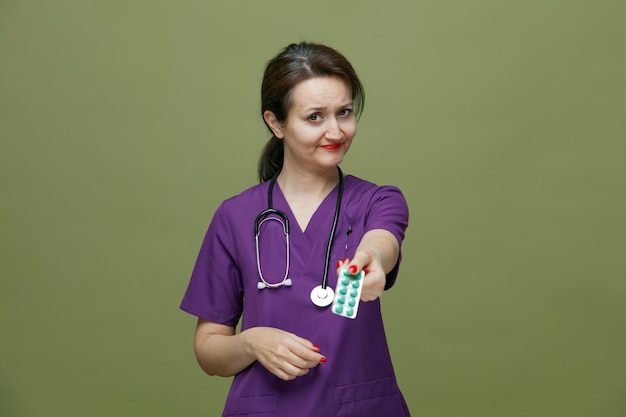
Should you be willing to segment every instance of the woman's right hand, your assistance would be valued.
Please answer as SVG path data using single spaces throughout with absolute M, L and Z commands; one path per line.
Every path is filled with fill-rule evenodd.
M 246 350 L 271 373 L 284 380 L 292 380 L 300 376 L 306 375 L 310 369 L 315 367 L 319 364 L 326 362 L 326 358 L 319 353 L 320 349 L 310 341 L 289 332 L 269 327 L 252 327 L 240 333 Z

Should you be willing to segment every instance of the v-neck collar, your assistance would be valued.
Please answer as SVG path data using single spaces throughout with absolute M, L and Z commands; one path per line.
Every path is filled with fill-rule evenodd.
M 315 210 L 308 223 L 304 231 L 297 221 L 291 207 L 286 199 L 278 182 L 275 183 L 273 197 L 274 207 L 279 209 L 286 213 L 289 219 L 295 225 L 290 227 L 291 232 L 303 236 L 308 240 L 310 244 L 315 244 L 321 237 L 327 242 L 331 230 L 338 193 L 339 183 L 327 194 Z

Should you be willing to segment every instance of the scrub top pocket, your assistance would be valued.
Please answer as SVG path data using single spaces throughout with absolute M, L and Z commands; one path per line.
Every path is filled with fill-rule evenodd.
M 276 417 L 276 396 L 260 396 L 258 397 L 254 397 L 232 398 L 227 402 L 222 415 L 224 417 L 239 417 L 243 416 L 250 417 Z
M 336 387 L 333 390 L 333 396 L 335 411 L 335 417 L 392 416 L 396 417 L 409 416 L 408 409 L 393 377 L 388 377 L 375 380 L 359 383 Z

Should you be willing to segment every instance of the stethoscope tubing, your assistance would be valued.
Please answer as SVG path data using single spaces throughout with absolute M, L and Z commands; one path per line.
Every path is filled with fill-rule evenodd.
M 258 285 L 259 289 L 266 288 L 276 288 L 285 285 L 290 285 L 288 277 L 290 265 L 290 251 L 289 236 L 288 221 L 286 215 L 279 211 L 273 209 L 270 211 L 266 210 L 259 215 L 276 214 L 283 217 L 283 221 L 275 217 L 266 217 L 259 222 L 255 222 L 255 244 L 257 265 L 259 276 L 263 285 L 264 286 Z M 269 283 L 263 276 L 261 269 L 259 245 L 259 238 L 260 234 L 258 231 L 261 225 L 267 221 L 277 221 L 283 225 L 286 242 L 286 261 L 285 274 L 281 281 L 274 283 Z
M 328 271 L 330 260 L 332 247 L 332 243 L 334 239 L 338 221 L 341 206 L 341 202 L 343 195 L 343 174 L 338 165 L 337 167 L 339 174 L 339 178 L 338 191 L 335 210 L 333 222 L 331 229 L 327 246 L 323 278 L 321 286 L 322 286 L 322 289 L 326 289 L 327 285 L 328 275 Z

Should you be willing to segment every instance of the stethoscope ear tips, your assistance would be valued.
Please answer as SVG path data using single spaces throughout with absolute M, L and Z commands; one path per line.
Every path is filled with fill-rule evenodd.
M 289 278 L 288 278 L 284 281 L 284 285 L 287 286 L 292 286 L 292 280 Z
M 266 284 L 262 282 L 258 282 L 257 284 L 257 288 L 260 290 L 261 290 L 267 287 L 267 285 Z

